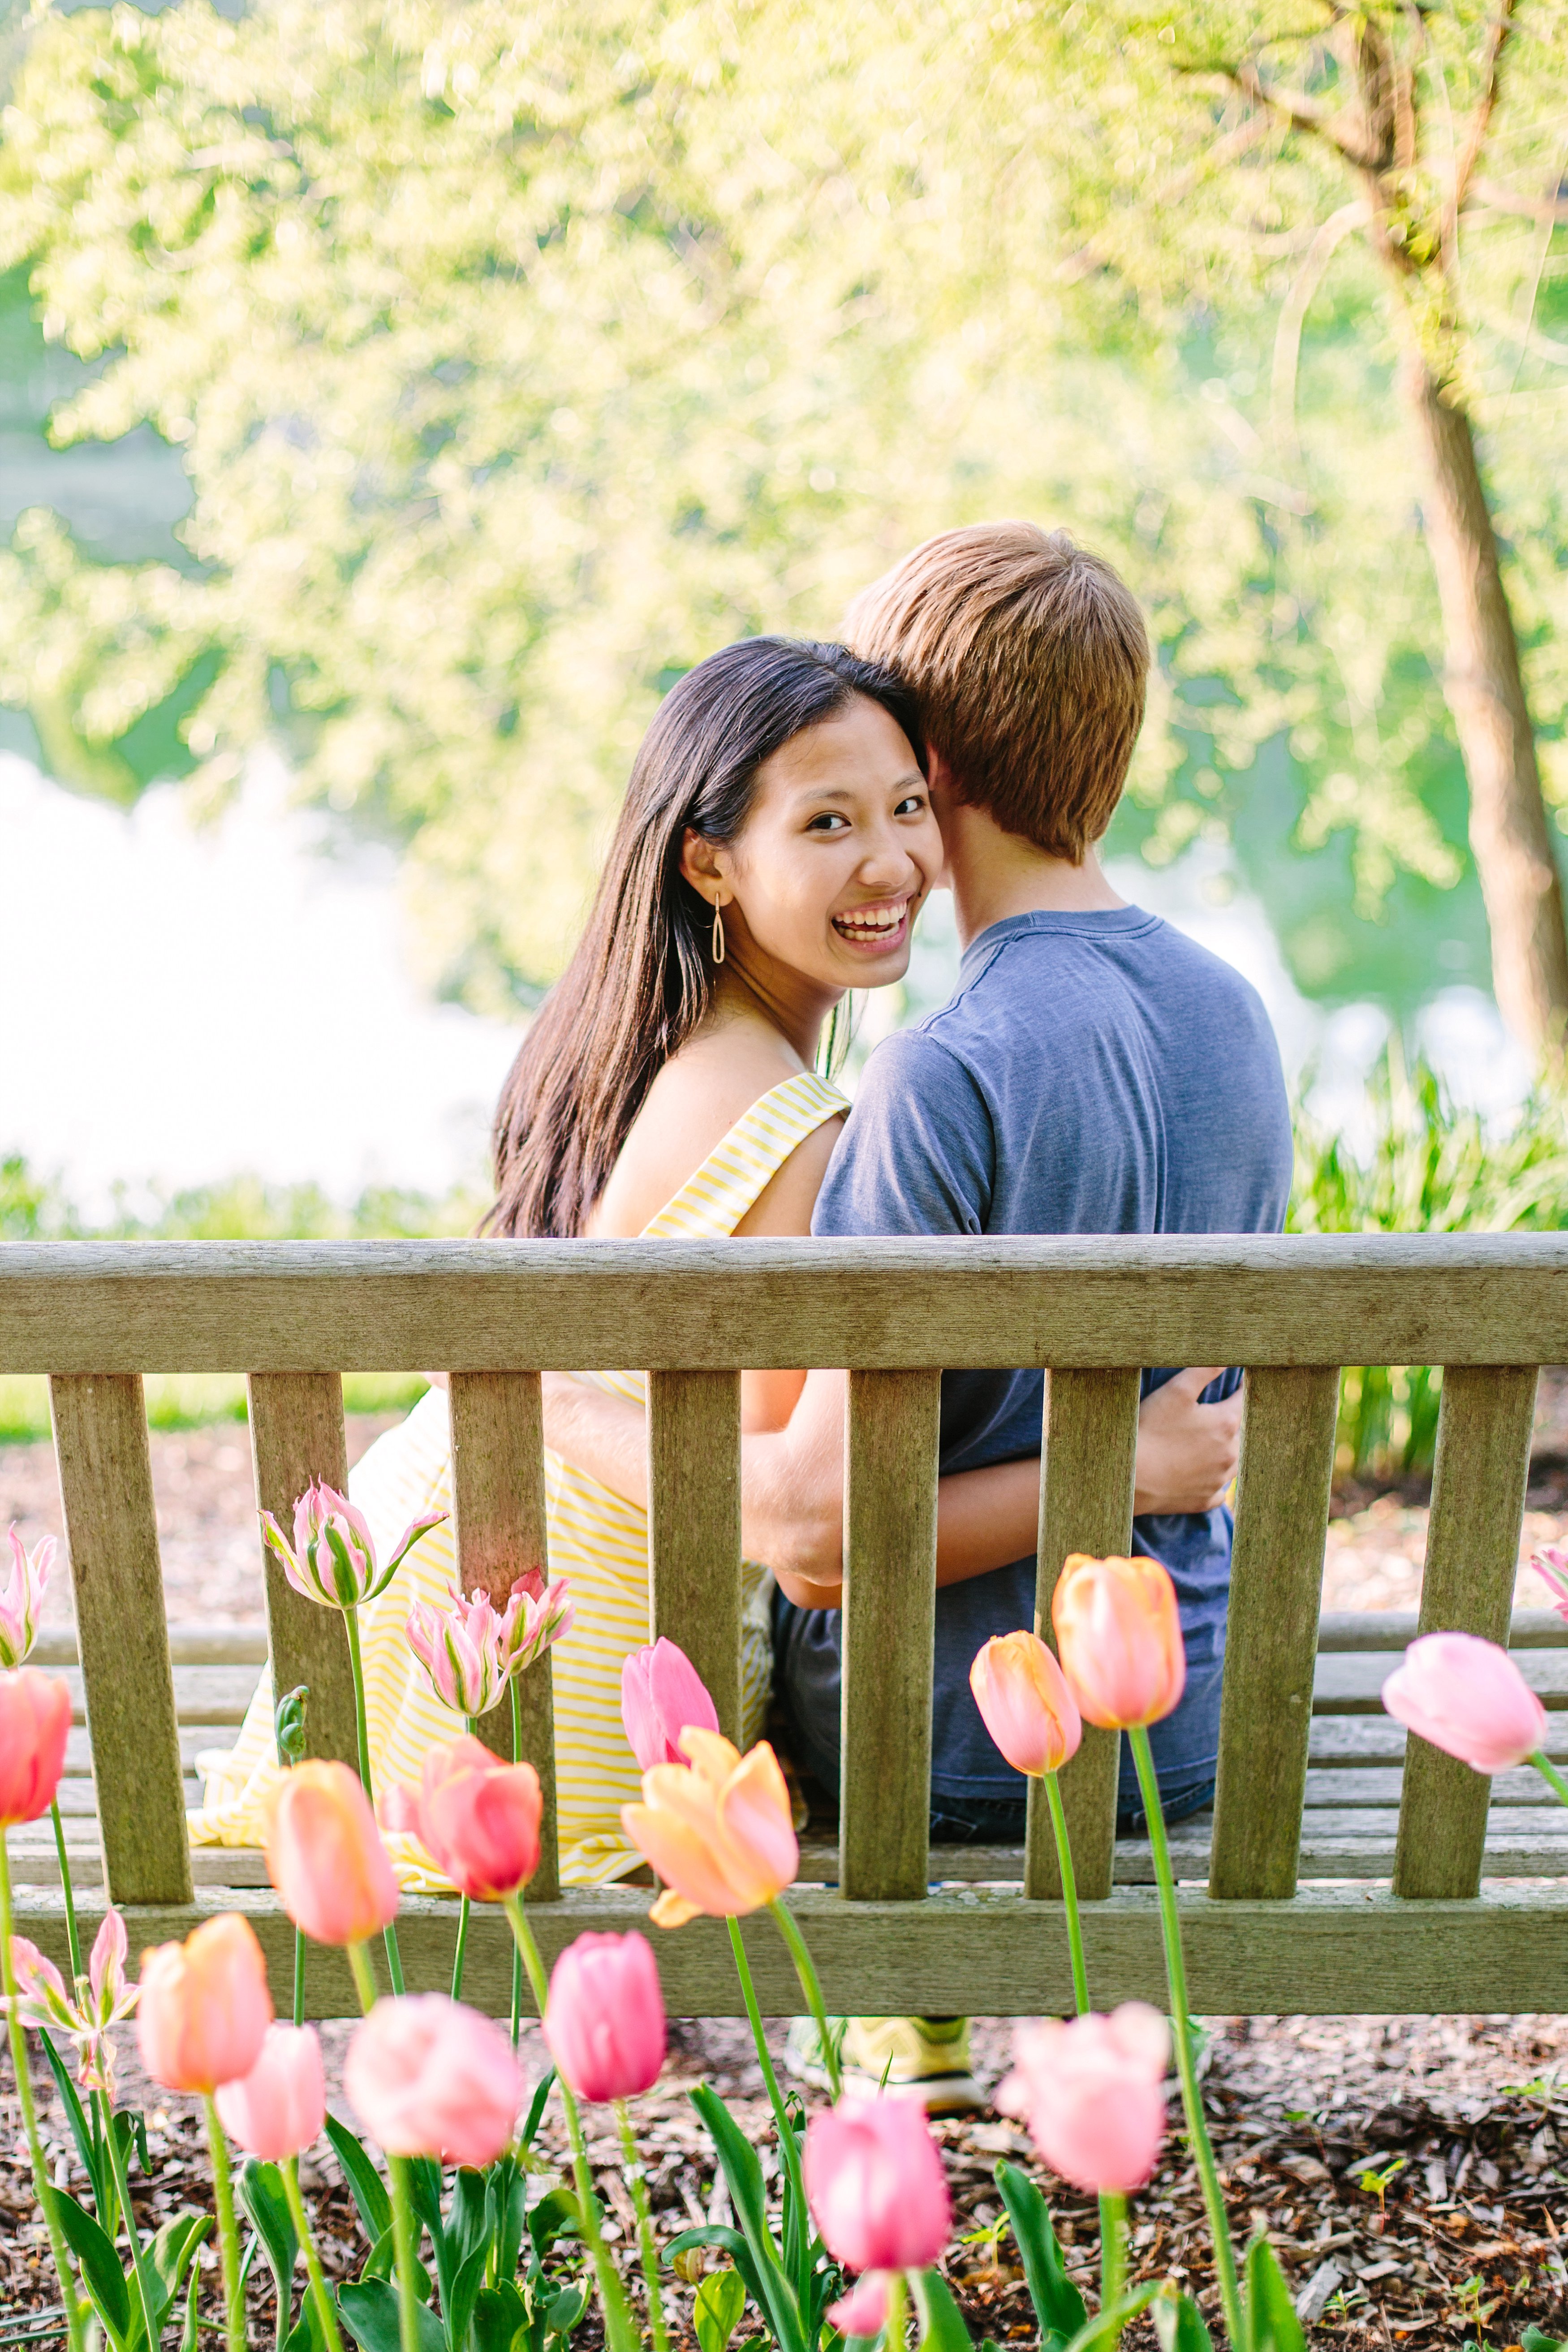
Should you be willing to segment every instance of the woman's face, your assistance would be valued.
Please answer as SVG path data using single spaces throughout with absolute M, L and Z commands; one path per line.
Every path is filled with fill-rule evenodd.
M 751 814 L 738 836 L 729 845 L 714 845 L 687 831 L 681 869 L 709 902 L 721 900 L 728 957 L 765 985 L 793 974 L 831 993 L 885 985 L 902 977 L 908 964 L 914 919 L 943 866 L 943 846 L 924 777 L 903 730 L 880 705 L 857 694 L 832 719 L 803 730 L 759 767 Z

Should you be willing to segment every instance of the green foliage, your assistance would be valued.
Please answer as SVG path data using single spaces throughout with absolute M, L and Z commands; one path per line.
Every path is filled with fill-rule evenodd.
M 747 2288 L 735 2268 L 725 2268 L 706 2275 L 699 2284 L 695 2300 L 693 2324 L 700 2352 L 726 2352 L 744 2313 Z
M 1249 2352 L 1306 2352 L 1306 2340 L 1289 2290 L 1270 2242 L 1260 2235 L 1249 2245 L 1245 2262 L 1244 2286 Z
M 1040 2330 L 1042 2352 L 1050 2352 L 1071 2340 L 1085 2323 L 1085 2308 L 1082 2295 L 1067 2276 L 1048 2206 L 1040 2190 L 1019 2168 L 1004 2159 L 998 2162 L 994 2173 L 1018 2245 Z
M 848 593 L 926 531 L 1008 510 L 1068 522 L 1123 564 L 1151 612 L 1161 662 L 1121 838 L 1158 864 L 1228 833 L 1310 992 L 1343 994 L 1370 942 L 1392 992 L 1429 993 L 1434 935 L 1484 971 L 1478 902 L 1452 896 L 1467 869 L 1464 788 L 1440 688 L 1440 617 L 1417 526 L 1418 478 L 1391 381 L 1406 314 L 1358 234 L 1319 279 L 1315 234 L 1358 190 L 1332 146 L 1262 110 L 1237 73 L 1299 82 L 1332 110 L 1341 94 L 1327 0 L 970 9 L 946 0 L 849 13 L 822 0 L 347 0 L 225 13 L 193 0 L 175 10 L 49 13 L 34 31 L 0 149 L 0 266 L 27 267 L 47 335 L 84 362 L 52 428 L 61 446 L 152 427 L 182 458 L 192 495 L 177 561 L 99 561 L 46 508 L 24 513 L 0 573 L 10 621 L 0 691 L 90 766 L 161 713 L 176 715 L 199 806 L 220 799 L 261 737 L 282 734 L 306 793 L 345 822 L 401 843 L 431 978 L 492 1011 L 532 998 L 571 938 L 635 741 L 668 681 L 721 642 L 751 629 L 833 630 Z M 1485 183 L 1458 224 L 1468 312 L 1453 366 L 1480 424 L 1555 794 L 1568 811 L 1568 618 L 1560 321 L 1568 311 L 1568 238 L 1530 212 L 1558 165 L 1565 0 L 1531 0 L 1511 47 Z M 1370 13 L 1411 63 L 1420 130 L 1400 208 L 1412 255 L 1427 249 L 1446 167 L 1443 126 L 1477 95 L 1493 0 L 1411 13 L 1377 0 Z

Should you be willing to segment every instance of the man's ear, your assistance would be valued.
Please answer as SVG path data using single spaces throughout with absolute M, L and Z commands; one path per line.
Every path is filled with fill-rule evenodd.
M 724 852 L 721 846 L 690 827 L 684 830 L 680 870 L 682 876 L 710 904 L 715 902 L 716 891 L 728 892 L 723 868 Z

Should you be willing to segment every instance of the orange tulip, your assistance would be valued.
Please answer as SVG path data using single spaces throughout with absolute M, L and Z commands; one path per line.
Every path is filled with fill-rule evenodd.
M 970 1672 L 970 1686 L 989 1735 L 1006 1760 L 1019 1772 L 1035 1777 L 1057 1770 L 1077 1752 L 1082 1738 L 1081 1713 L 1056 1658 L 1040 1637 L 1022 1630 L 990 1639 L 974 1659 Z
M 70 1689 L 63 1680 L 29 1668 L 0 1674 L 0 1830 L 35 1820 L 49 1810 L 62 1773 L 71 1713 Z
M 141 2062 L 150 2076 L 168 2089 L 209 2095 L 222 2084 L 251 2074 L 274 2013 L 262 1950 L 250 1923 L 238 1913 L 225 1913 L 202 1923 L 183 1944 L 171 1942 L 147 1951 L 142 1958 L 137 2026 Z
M 1051 1613 L 1062 1668 L 1084 1719 L 1104 1729 L 1124 1729 L 1154 1723 L 1173 1712 L 1185 1687 L 1186 1661 L 1175 1590 L 1166 1569 L 1150 1558 L 1095 1558 L 1075 1553 L 1066 1559 L 1053 1596 Z
M 290 1918 L 317 1942 L 338 1947 L 364 1942 L 392 1921 L 399 1905 L 399 1887 L 362 1785 L 352 1770 L 342 1762 L 308 1759 L 286 1773 L 271 1803 L 265 1844 L 268 1874 Z
M 738 1917 L 768 1903 L 792 1883 L 800 1862 L 788 1789 L 773 1750 L 763 1741 L 744 1756 L 717 1732 L 688 1726 L 679 1740 L 691 1766 L 658 1764 L 643 1775 L 644 1801 L 621 1809 L 627 1835 L 668 1885 L 650 1915 L 660 1927 L 674 1927 L 699 1915 Z

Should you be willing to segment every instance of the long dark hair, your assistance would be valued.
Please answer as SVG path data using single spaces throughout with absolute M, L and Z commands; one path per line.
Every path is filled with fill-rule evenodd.
M 570 962 L 535 1017 L 502 1090 L 492 1134 L 497 1196 L 481 1229 L 495 1236 L 580 1235 L 657 1072 L 691 1035 L 710 1006 L 716 981 L 710 952 L 712 909 L 679 872 L 686 828 L 717 844 L 734 841 L 750 814 L 758 768 L 801 730 L 831 719 L 856 694 L 880 703 L 919 750 L 915 698 L 889 670 L 833 644 L 761 637 L 739 642 L 705 660 L 677 682 L 662 705 L 639 751 L 591 912 Z

